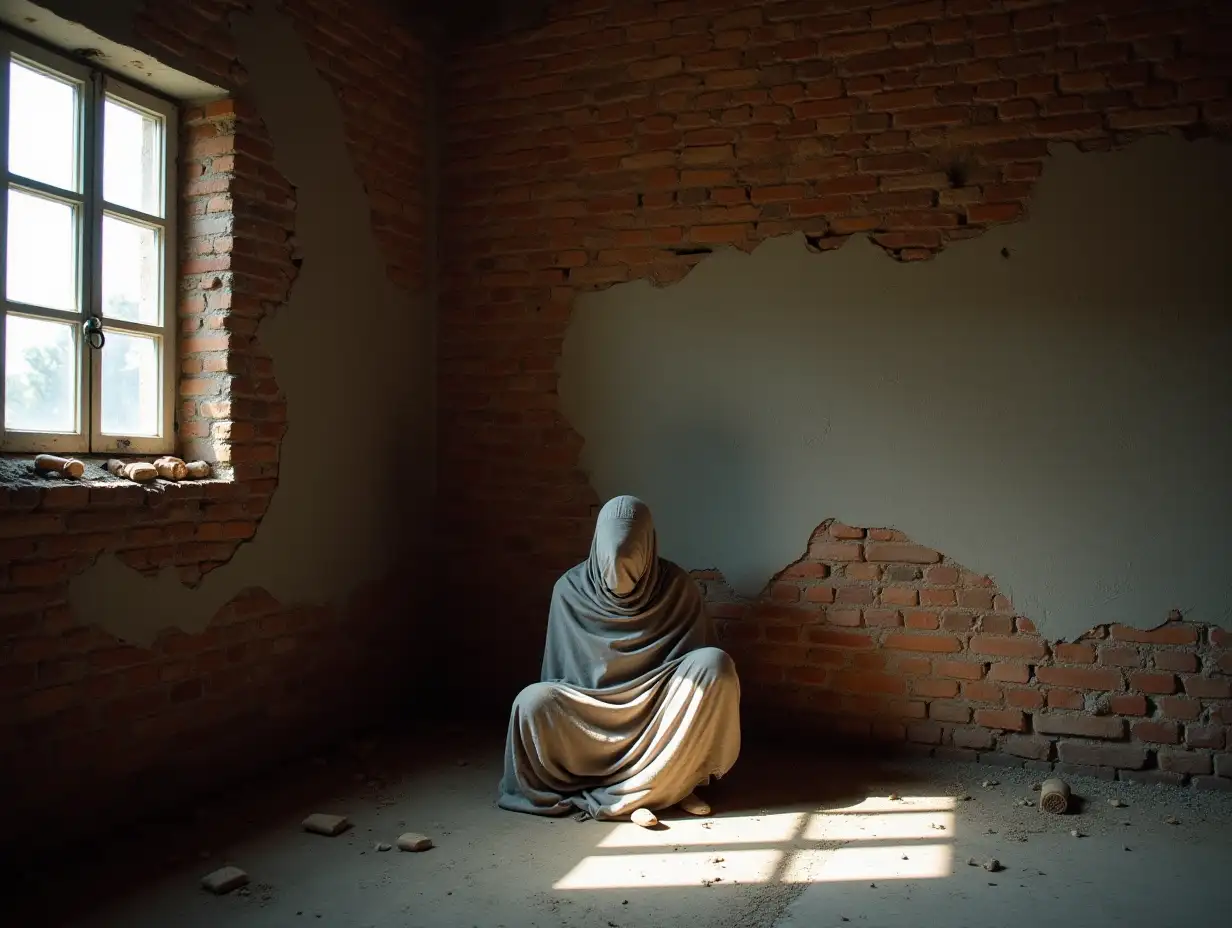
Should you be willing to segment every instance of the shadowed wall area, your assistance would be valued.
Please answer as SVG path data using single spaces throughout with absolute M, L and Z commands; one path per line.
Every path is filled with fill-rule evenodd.
M 1225 532 L 1232 504 L 1225 476 L 1232 465 L 1232 443 L 1221 423 L 1232 392 L 1227 360 L 1232 337 L 1226 313 L 1229 284 L 1227 215 L 1232 151 L 1218 143 L 1151 138 L 1119 151 L 1089 155 L 1058 145 L 1031 200 L 1029 218 L 951 247 L 931 262 L 896 263 L 861 236 L 825 256 L 808 252 L 802 235 L 766 241 L 750 255 L 728 250 L 707 257 L 679 284 L 658 290 L 643 280 L 580 296 L 565 342 L 560 386 L 562 410 L 585 440 L 582 461 L 600 498 L 634 492 L 652 504 L 665 554 L 692 569 L 715 568 L 741 593 L 752 594 L 797 557 L 820 519 L 895 528 L 993 580 L 1046 637 L 1072 639 L 1098 623 L 1159 624 L 1174 607 L 1196 622 L 1228 623 L 1230 610 L 1222 575 L 1230 551 Z

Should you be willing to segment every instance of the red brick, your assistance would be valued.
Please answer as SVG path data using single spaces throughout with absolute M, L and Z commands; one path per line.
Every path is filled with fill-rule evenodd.
M 905 544 L 870 543 L 865 546 L 865 559 L 874 562 L 889 562 L 923 564 L 934 563 L 940 559 L 940 554 L 934 550 L 917 545 Z
M 1156 701 L 1162 713 L 1166 718 L 1187 721 L 1195 721 L 1201 716 L 1202 710 L 1201 701 L 1179 697 L 1163 697 Z
M 827 609 L 825 614 L 826 616 L 826 621 L 833 625 L 848 627 L 858 627 L 861 623 L 861 614 L 859 609 Z
M 1014 735 L 1004 736 L 1001 742 L 1001 749 L 1011 755 L 1030 759 L 1043 760 L 1051 760 L 1052 748 L 1052 742 L 1048 740 Z
M 1192 652 L 1156 650 L 1153 655 L 1154 666 L 1161 670 L 1186 673 L 1192 673 L 1198 670 L 1198 656 Z
M 1032 674 L 1028 665 L 1005 662 L 996 662 L 991 665 L 988 674 L 988 679 L 999 682 L 1028 683 Z
M 1121 674 L 1115 671 L 1083 668 L 1067 668 L 1047 666 L 1038 666 L 1036 670 L 1036 676 L 1042 683 L 1082 689 L 1103 690 L 1119 690 L 1122 685 Z
M 972 750 L 988 750 L 992 748 L 995 740 L 992 733 L 983 729 L 957 728 L 952 732 L 952 742 L 955 746 Z
M 916 610 L 912 610 L 904 613 L 904 623 L 908 628 L 919 629 L 934 630 L 938 628 L 939 624 L 937 615 L 933 613 Z
M 1125 723 L 1123 719 L 1108 717 L 1100 717 L 1082 714 L 1066 714 L 1054 712 L 1042 712 L 1034 714 L 1034 727 L 1037 732 L 1044 734 L 1076 735 L 1086 737 L 1109 739 L 1118 739 L 1124 737 Z
M 975 714 L 975 721 L 977 725 L 1009 731 L 1021 732 L 1027 730 L 1027 717 L 1022 711 L 1015 709 L 998 710 L 990 709 L 978 709 Z
M 1121 648 L 1105 646 L 1100 648 L 1099 655 L 1100 664 L 1134 667 L 1141 666 L 1142 662 L 1141 656 L 1137 650 L 1132 648 Z
M 1195 754 L 1188 751 L 1159 751 L 1159 769 L 1172 771 L 1174 773 L 1187 773 L 1195 775 L 1199 775 L 1211 772 L 1211 754 Z
M 1047 654 L 1047 647 L 1043 642 L 1037 639 L 1014 637 L 998 637 L 977 635 L 972 637 L 969 647 L 973 653 L 1028 659 L 1041 659 Z
M 807 631 L 807 637 L 810 643 L 823 645 L 831 647 L 854 648 L 872 648 L 876 643 L 874 638 L 864 633 L 840 631 L 822 627 L 810 627 Z
M 957 681 L 936 679 L 919 679 L 912 682 L 912 692 L 917 695 L 928 697 L 950 698 L 957 697 L 959 690 L 959 685 Z
M 1112 640 L 1161 645 L 1175 645 L 1196 644 L 1198 639 L 1197 630 L 1189 625 L 1170 624 L 1151 630 L 1143 630 L 1120 625 L 1113 625 L 1110 630 Z
M 1082 694 L 1078 691 L 1056 688 L 1049 688 L 1046 693 L 1046 700 L 1049 708 L 1080 709 L 1084 708 L 1084 699 Z
M 1014 631 L 1014 622 L 1012 617 L 1004 615 L 986 615 L 979 616 L 979 630 L 982 634 L 991 635 L 1011 635 Z M 960 605 L 969 607 L 969 603 L 965 602 L 960 597 Z M 983 593 L 987 591 L 962 591 L 966 593 Z
M 880 600 L 883 604 L 901 606 L 915 606 L 918 601 L 918 591 L 910 587 L 883 587 L 880 592 Z
M 981 663 L 956 661 L 937 661 L 934 665 L 934 669 L 937 674 L 944 677 L 950 677 L 967 680 L 978 680 L 984 677 L 985 665 Z
M 1091 645 L 1082 643 L 1074 644 L 1058 643 L 1053 646 L 1053 652 L 1056 659 L 1059 663 L 1082 664 L 1095 663 L 1095 651 Z
M 1060 741 L 1057 746 L 1059 759 L 1064 763 L 1077 764 L 1087 766 L 1104 766 L 1134 770 L 1142 769 L 1147 765 L 1150 755 L 1147 749 L 1131 745 L 1107 745 L 1082 742 Z
M 837 671 L 830 674 L 830 685 L 835 689 L 842 692 L 865 693 L 877 693 L 891 695 L 901 695 L 906 693 L 906 684 L 901 678 L 886 674 Z
M 1024 709 L 1033 710 L 1042 708 L 1045 702 L 1044 695 L 1038 690 L 1019 688 L 1008 688 L 1006 692 L 1006 700 L 1009 705 Z
M 827 604 L 833 603 L 835 599 L 835 588 L 831 586 L 816 585 L 805 588 L 805 597 L 807 601 L 812 603 Z
M 838 562 L 859 561 L 863 559 L 862 552 L 862 546 L 859 544 L 815 542 L 809 545 L 809 557 L 817 560 Z
M 1225 747 L 1226 737 L 1223 727 L 1219 726 L 1201 726 L 1187 725 L 1185 731 L 1185 743 L 1187 747 L 1193 748 L 1221 750 Z
M 1174 722 L 1139 721 L 1133 724 L 1132 731 L 1133 737 L 1137 740 L 1150 743 L 1169 744 L 1176 744 L 1180 741 L 1179 726 Z
M 836 603 L 847 605 L 871 605 L 874 599 L 874 591 L 871 587 L 859 586 L 841 586 L 836 588 Z
M 1177 692 L 1177 679 L 1174 674 L 1158 673 L 1148 673 L 1130 672 L 1129 677 L 1129 684 L 1131 689 L 1148 694 L 1171 694 Z
M 924 589 L 920 591 L 920 599 L 921 605 L 930 606 L 949 606 L 956 605 L 957 600 L 955 591 L 951 589 Z
M 1203 677 L 1188 677 L 1182 677 L 1186 694 L 1193 697 L 1213 699 L 1225 699 L 1232 698 L 1232 680 Z
M 1148 711 L 1147 702 L 1143 696 L 1136 694 L 1119 694 L 1111 697 L 1110 703 L 1112 711 L 1119 715 L 1141 717 L 1147 715 Z
M 964 704 L 941 700 L 934 700 L 928 704 L 928 712 L 929 718 L 940 721 L 962 723 L 970 722 L 971 709 Z
M 957 583 L 959 578 L 959 573 L 956 568 L 949 566 L 933 566 L 926 569 L 925 578 L 928 583 L 939 586 L 953 585 Z
M 902 620 L 899 612 L 895 610 L 879 609 L 864 609 L 863 616 L 865 625 L 872 627 L 897 627 L 902 625 Z
M 962 644 L 957 638 L 947 635 L 927 635 L 889 634 L 883 642 L 883 647 L 894 649 L 947 653 L 945 652 L 956 652 L 962 650 Z
M 998 685 L 984 681 L 971 681 L 963 684 L 962 692 L 965 698 L 985 702 L 999 702 L 1003 697 L 1003 689 Z

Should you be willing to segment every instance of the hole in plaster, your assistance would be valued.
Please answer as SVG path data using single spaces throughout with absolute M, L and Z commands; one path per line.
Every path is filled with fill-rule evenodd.
M 1000 254 L 1002 258 L 1007 259 L 1011 257 L 1011 253 L 1008 247 L 1002 247 L 1000 250 Z
M 667 249 L 678 256 L 683 256 L 704 255 L 711 254 L 713 250 L 710 247 L 702 246 L 696 247 L 672 247 Z

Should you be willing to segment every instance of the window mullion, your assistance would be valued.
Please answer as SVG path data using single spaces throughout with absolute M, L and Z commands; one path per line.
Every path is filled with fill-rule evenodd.
M 83 219 L 83 251 L 80 262 L 83 284 L 82 303 L 84 320 L 102 320 L 101 274 L 102 270 L 102 211 L 101 170 L 103 154 L 103 138 L 102 125 L 105 94 L 104 77 L 100 72 L 92 71 L 87 85 L 82 152 L 82 188 L 84 196 Z M 100 434 L 102 400 L 101 391 L 102 358 L 100 349 L 91 346 L 91 338 L 87 338 L 83 326 L 82 340 L 82 361 L 84 426 L 90 449 L 94 451 Z
M 9 65 L 11 53 L 6 43 L 0 43 L 0 178 L 4 178 L 4 185 L 0 192 L 0 298 L 7 295 L 7 240 L 9 153 L 8 135 L 9 131 Z M 7 316 L 5 300 L 0 299 L 0 441 L 5 438 L 6 380 L 5 371 Z

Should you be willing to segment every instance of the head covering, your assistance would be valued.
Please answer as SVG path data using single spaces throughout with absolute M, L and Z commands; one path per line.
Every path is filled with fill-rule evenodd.
M 594 689 L 625 685 L 661 668 L 664 664 L 709 643 L 709 628 L 698 587 L 682 568 L 657 556 L 657 541 L 649 506 L 633 496 L 619 496 L 606 503 L 599 513 L 588 559 L 565 573 L 556 583 L 551 604 L 541 679 Z

